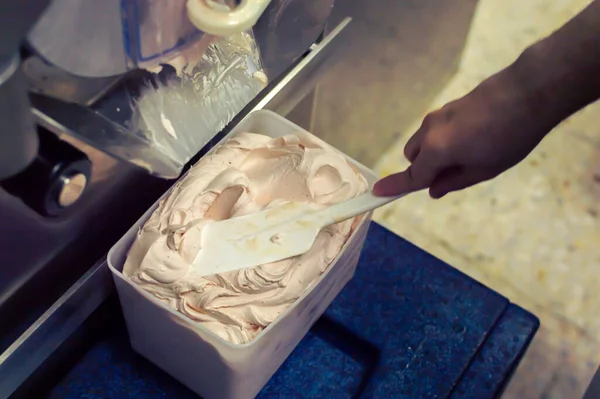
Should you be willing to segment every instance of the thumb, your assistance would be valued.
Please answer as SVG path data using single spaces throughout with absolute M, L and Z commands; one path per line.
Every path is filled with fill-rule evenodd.
M 441 163 L 437 161 L 435 157 L 429 156 L 421 152 L 414 161 L 405 171 L 385 177 L 377 182 L 373 189 L 374 195 L 381 196 L 392 196 L 405 194 L 423 189 L 429 187 L 439 173 L 444 168 Z

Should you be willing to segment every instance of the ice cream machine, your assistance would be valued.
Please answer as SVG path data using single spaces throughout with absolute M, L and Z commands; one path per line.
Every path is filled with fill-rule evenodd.
M 3 38 L 0 50 L 0 116 L 4 131 L 0 144 L 0 179 L 5 182 L 4 189 L 23 200 L 32 209 L 45 216 L 55 216 L 74 204 L 84 192 L 89 182 L 92 165 L 85 155 L 63 140 L 41 137 L 40 126 L 56 134 L 74 137 L 97 149 L 122 161 L 137 164 L 162 177 L 176 178 L 182 165 L 169 165 L 170 160 L 160 156 L 160 143 L 152 142 L 139 126 L 131 123 L 137 108 L 135 91 L 148 82 L 149 78 L 135 80 L 136 70 L 158 71 L 165 64 L 194 67 L 216 39 L 249 32 L 269 4 L 269 0 L 248 0 L 241 3 L 198 0 L 111 0 L 100 2 L 77 0 L 46 1 L 2 1 Z M 119 92 L 118 85 L 126 83 L 139 86 Z M 204 66 L 203 74 L 209 76 L 212 65 Z M 107 108 L 122 114 L 116 117 L 106 112 Z M 230 98 L 212 108 L 218 111 Z M 216 112 L 206 108 L 202 110 L 205 114 Z M 101 101 L 105 110 L 95 108 Z
M 0 374 L 13 376 L 0 381 L 0 398 L 14 393 L 38 369 L 111 293 L 112 284 L 103 261 L 105 252 L 211 143 L 255 109 L 271 109 L 283 115 L 296 114 L 305 119 L 315 108 L 312 94 L 321 76 L 339 59 L 350 19 L 341 17 L 333 21 L 334 0 L 0 0 L 0 222 Z

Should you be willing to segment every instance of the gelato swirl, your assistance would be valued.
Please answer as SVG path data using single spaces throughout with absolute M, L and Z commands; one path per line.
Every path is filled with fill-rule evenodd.
M 291 201 L 309 202 L 316 207 L 323 207 L 346 200 L 364 193 L 368 187 L 365 178 L 349 164 L 344 156 L 319 140 L 311 137 L 301 139 L 296 135 L 274 138 L 252 133 L 241 133 L 220 146 L 210 155 L 203 158 L 178 182 L 139 232 L 127 258 L 123 271 L 126 276 L 162 301 L 192 319 L 199 322 L 225 340 L 238 344 L 249 342 L 300 297 L 311 284 L 322 274 L 337 255 L 352 232 L 355 222 L 351 220 L 327 227 L 321 231 L 310 251 L 300 256 L 254 268 L 205 277 L 199 277 L 188 273 L 198 251 L 194 244 L 199 242 L 203 227 L 208 223 L 280 206 Z

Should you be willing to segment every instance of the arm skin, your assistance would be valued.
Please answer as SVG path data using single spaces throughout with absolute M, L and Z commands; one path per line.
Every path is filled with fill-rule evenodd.
M 526 49 L 514 63 L 482 82 L 468 94 L 427 115 L 421 126 L 405 145 L 404 153 L 411 164 L 407 169 L 380 180 L 373 188 L 374 195 L 386 196 L 404 194 L 428 188 L 432 198 L 440 198 L 449 193 L 492 179 L 524 159 L 554 127 L 579 110 L 600 98 L 600 0 L 595 0 L 579 14 L 557 31 Z
M 510 68 L 517 83 L 521 86 L 533 113 L 543 118 L 548 125 L 548 131 L 579 110 L 600 98 L 600 0 L 594 0 L 591 4 L 562 27 L 546 38 L 536 43 L 524 51 L 514 64 Z

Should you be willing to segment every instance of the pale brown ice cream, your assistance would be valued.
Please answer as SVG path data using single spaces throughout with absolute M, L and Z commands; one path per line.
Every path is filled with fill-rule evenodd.
M 126 261 L 124 274 L 165 303 L 196 321 L 224 339 L 234 343 L 247 343 L 272 322 L 303 294 L 327 268 L 337 255 L 350 235 L 355 221 L 351 220 L 327 227 L 321 231 L 310 251 L 297 257 L 248 269 L 206 277 L 199 277 L 189 272 L 197 254 L 203 226 L 214 221 L 276 207 L 291 201 L 303 201 L 322 207 L 343 201 L 364 193 L 368 187 L 365 178 L 350 165 L 342 154 L 316 139 L 300 139 L 296 134 L 274 139 L 263 135 L 242 133 L 221 146 L 211 155 L 200 160 L 172 190 L 140 231 Z

